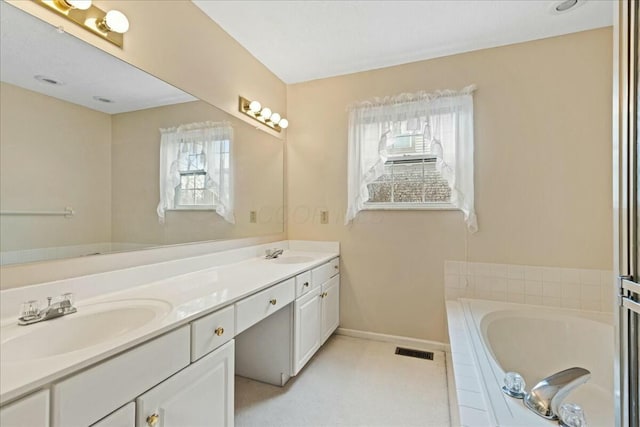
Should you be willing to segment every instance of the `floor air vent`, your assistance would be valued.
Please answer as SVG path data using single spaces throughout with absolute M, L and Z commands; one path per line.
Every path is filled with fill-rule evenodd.
M 395 354 L 405 356 L 418 358 L 430 360 L 433 360 L 434 356 L 433 352 L 424 351 L 411 349 L 399 347 L 396 347 Z

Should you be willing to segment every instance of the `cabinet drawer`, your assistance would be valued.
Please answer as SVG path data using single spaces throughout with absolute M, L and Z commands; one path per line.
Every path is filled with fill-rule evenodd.
M 193 362 L 233 338 L 235 333 L 234 326 L 234 306 L 230 306 L 195 321 L 191 323 L 191 361 Z
M 0 425 L 3 427 L 49 427 L 49 394 L 48 390 L 42 390 L 8 405 L 4 406 L 0 409 Z
M 312 270 L 312 283 L 314 287 L 322 284 L 332 277 L 339 273 L 339 258 L 334 258 L 334 259 Z
M 307 271 L 296 276 L 295 278 L 296 294 L 296 299 L 303 295 L 310 291 L 312 287 L 311 280 L 311 272 Z
M 294 300 L 295 294 L 295 279 L 292 278 L 288 280 L 258 293 L 235 304 L 236 316 L 236 334 L 239 334 L 261 320 L 277 311 Z
M 97 421 L 142 393 L 190 364 L 190 330 L 188 325 L 114 357 L 52 386 L 52 421 L 53 427 L 88 425 Z

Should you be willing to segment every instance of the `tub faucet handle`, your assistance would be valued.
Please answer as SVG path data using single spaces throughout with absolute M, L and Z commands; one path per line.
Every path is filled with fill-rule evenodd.
M 574 403 L 565 403 L 560 406 L 559 410 L 560 426 L 565 427 L 586 427 L 587 425 L 585 415 L 583 409 L 578 405 Z
M 504 379 L 504 385 L 502 389 L 504 393 L 512 397 L 520 399 L 524 398 L 526 393 L 525 388 L 526 384 L 524 379 L 519 373 L 515 372 L 506 372 Z

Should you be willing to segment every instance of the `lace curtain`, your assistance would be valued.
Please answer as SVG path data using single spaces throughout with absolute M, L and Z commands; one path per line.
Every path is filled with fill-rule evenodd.
M 476 214 L 474 208 L 474 174 L 473 99 L 472 94 L 476 87 L 472 85 L 458 91 L 440 91 L 432 93 L 421 92 L 357 103 L 349 108 L 348 157 L 348 205 L 345 223 L 350 223 L 361 210 L 366 209 L 366 203 L 369 199 L 368 186 L 384 174 L 384 165 L 387 160 L 387 139 L 397 134 L 401 128 L 410 131 L 423 133 L 424 141 L 430 144 L 430 153 L 436 156 L 436 168 L 446 180 L 451 188 L 450 203 L 462 211 L 469 231 L 473 233 L 478 230 Z
M 206 189 L 212 193 L 214 197 L 215 211 L 229 223 L 235 223 L 233 209 L 233 164 L 231 155 L 233 143 L 233 129 L 229 122 L 205 122 L 188 124 L 166 129 L 160 129 L 161 136 L 160 157 L 160 201 L 157 208 L 157 212 L 160 223 L 164 222 L 166 210 L 174 209 L 176 204 L 176 189 L 181 183 L 179 156 L 179 151 L 189 144 L 197 144 L 201 148 L 204 159 L 203 169 L 206 173 L 204 180 Z

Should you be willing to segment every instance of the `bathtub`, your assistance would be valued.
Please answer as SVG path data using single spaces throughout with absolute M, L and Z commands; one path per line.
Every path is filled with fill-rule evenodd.
M 516 371 L 524 377 L 528 390 L 543 378 L 561 370 L 576 366 L 588 369 L 592 375 L 589 381 L 572 392 L 565 401 L 577 403 L 584 408 L 589 427 L 606 427 L 614 425 L 613 378 L 614 345 L 613 328 L 613 317 L 611 313 L 587 312 L 481 300 L 460 299 L 456 301 L 448 301 L 447 306 L 456 391 L 462 425 L 535 426 L 557 426 L 557 422 L 546 420 L 527 409 L 521 400 L 510 398 L 501 392 L 505 372 Z M 473 388 L 475 384 L 470 378 L 475 374 L 477 381 L 477 393 Z

